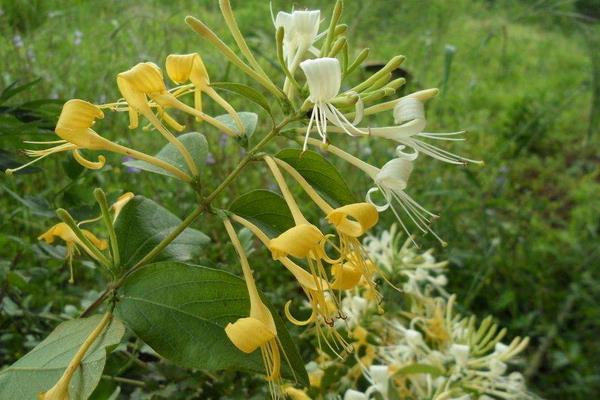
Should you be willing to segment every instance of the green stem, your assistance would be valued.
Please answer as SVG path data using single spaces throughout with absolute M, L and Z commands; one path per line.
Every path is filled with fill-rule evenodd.
M 101 215 L 108 232 L 111 252 L 113 259 L 113 266 L 118 269 L 120 266 L 120 255 L 119 251 L 117 238 L 112 219 L 110 214 L 106 197 L 104 192 L 99 188 L 94 189 L 94 195 L 100 207 L 101 211 Z
M 88 315 L 103 303 L 113 293 L 120 287 L 121 287 L 129 276 L 149 263 L 157 256 L 204 212 L 210 207 L 210 203 L 240 174 L 243 169 L 270 140 L 277 136 L 283 127 L 290 123 L 302 117 L 301 113 L 285 118 L 281 123 L 276 126 L 242 158 L 236 168 L 230 172 L 223 182 L 201 201 L 194 211 L 190 214 L 166 237 L 151 251 L 116 281 L 112 284 L 82 313 L 82 317 Z

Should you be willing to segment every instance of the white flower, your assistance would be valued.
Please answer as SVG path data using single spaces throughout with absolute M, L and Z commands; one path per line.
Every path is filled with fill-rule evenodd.
M 457 364 L 462 367 L 466 366 L 469 356 L 470 347 L 466 345 L 452 344 L 449 349 L 449 353 L 453 356 Z
M 431 232 L 444 245 L 444 241 L 430 228 L 432 218 L 438 217 L 420 205 L 405 192 L 411 174 L 413 169 L 413 162 L 418 156 L 418 152 L 412 153 L 406 153 L 402 151 L 403 146 L 399 146 L 397 153 L 398 157 L 391 160 L 384 165 L 373 178 L 376 186 L 372 188 L 367 192 L 366 201 L 374 205 L 380 213 L 390 208 L 398 220 L 405 232 L 410 236 L 410 232 L 400 216 L 400 211 L 403 211 L 422 233 Z M 372 193 L 379 192 L 384 196 L 384 204 L 377 204 L 372 198 Z
M 365 394 L 361 392 L 352 389 L 348 389 L 345 393 L 344 396 L 344 400 L 368 400 L 368 396 Z
M 481 163 L 481 161 L 472 160 L 452 153 L 432 145 L 417 138 L 420 137 L 437 140 L 456 141 L 461 141 L 465 139 L 452 137 L 464 133 L 464 131 L 444 133 L 429 133 L 423 132 L 426 125 L 426 121 L 423 101 L 416 97 L 407 96 L 400 99 L 396 105 L 393 111 L 395 123 L 400 125 L 395 127 L 377 128 L 370 129 L 369 134 L 375 136 L 391 139 L 432 157 L 442 161 L 454 164 L 464 164 L 468 162 Z
M 296 43 L 298 50 L 303 53 L 309 49 L 315 41 L 317 39 L 320 22 L 320 10 L 307 10 L 305 11 L 295 11 L 292 13 L 293 27 L 293 39 Z
M 314 103 L 326 103 L 335 97 L 339 92 L 341 84 L 341 70 L 339 61 L 335 58 L 316 58 L 318 59 L 306 60 L 299 65 L 305 73 L 310 93 L 309 100 Z
M 368 378 L 372 385 L 365 393 L 368 397 L 372 392 L 377 392 L 381 394 L 385 398 L 387 398 L 389 382 L 389 370 L 388 366 L 384 365 L 372 365 L 368 371 Z
M 328 122 L 340 128 L 350 135 L 362 133 L 353 126 L 358 123 L 362 117 L 362 102 L 359 100 L 356 104 L 357 111 L 355 120 L 351 123 L 336 107 L 331 104 L 331 100 L 338 95 L 341 84 L 341 69 L 339 61 L 335 58 L 320 58 L 303 61 L 300 66 L 306 77 L 309 89 L 309 95 L 308 100 L 314 104 L 310 120 L 308 125 L 303 149 L 306 150 L 311 130 L 314 122 L 318 134 L 321 136 L 323 143 L 326 143 L 327 135 L 327 126 Z

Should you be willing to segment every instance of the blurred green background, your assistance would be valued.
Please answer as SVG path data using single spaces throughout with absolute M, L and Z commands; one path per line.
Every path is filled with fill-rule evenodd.
M 600 2 L 596 0 L 565 1 L 561 0 L 497 1 L 455 0 L 347 1 L 343 19 L 354 54 L 364 47 L 371 48 L 370 64 L 376 65 L 399 53 L 408 57 L 403 66 L 408 82 L 402 93 L 438 86 L 442 93 L 428 104 L 428 130 L 436 132 L 467 130 L 467 141 L 450 147 L 456 153 L 485 161 L 485 166 L 455 167 L 421 156 L 411 179 L 409 193 L 426 207 L 441 214 L 435 230 L 450 243 L 446 249 L 424 237 L 420 242 L 437 248 L 437 257 L 450 259 L 450 289 L 458 294 L 462 307 L 482 317 L 492 313 L 513 335 L 531 336 L 532 341 L 521 366 L 533 391 L 545 398 L 592 399 L 600 393 L 600 127 Z M 230 43 L 216 1 L 44 1 L 0 0 L 0 169 L 26 161 L 19 151 L 23 139 L 49 139 L 61 104 L 73 96 L 102 103 L 119 97 L 114 76 L 143 60 L 163 65 L 167 54 L 200 51 L 214 81 L 247 81 L 183 23 L 183 17 L 191 14 L 203 20 Z M 83 171 L 66 156 L 54 156 L 19 175 L 0 178 L 0 367 L 12 363 L 45 337 L 60 320 L 77 315 L 104 286 L 90 262 L 76 262 L 76 285 L 69 285 L 61 251 L 39 243 L 36 237 L 57 221 L 52 210 L 60 206 L 69 209 L 78 219 L 95 214 L 92 188 L 100 186 L 114 198 L 125 190 L 151 197 L 182 217 L 194 206 L 194 197 L 171 180 L 126 170 L 114 155 L 101 171 Z M 156 363 L 140 343 L 132 350 L 117 351 L 102 383 L 107 389 L 115 383 L 111 375 L 148 381 L 145 389 L 123 383 L 124 392 L 132 398 L 150 398 L 148 393 L 165 398 L 191 398 L 202 390 L 204 398 L 237 398 L 261 381 L 231 372 L 218 377 L 181 370 L 166 363 Z M 276 74 L 273 41 L 274 32 L 267 1 L 232 1 L 238 22 L 261 63 Z M 156 133 L 127 131 L 126 114 L 101 122 L 101 134 L 150 153 L 163 146 Z M 237 163 L 239 147 L 219 137 L 214 128 L 196 127 L 208 135 L 213 156 L 206 168 L 215 183 Z M 206 250 L 206 262 L 236 271 L 217 218 L 205 217 L 195 225 L 211 236 L 216 245 Z M 347 142 L 346 148 L 380 166 L 394 151 L 388 142 Z M 272 185 L 264 175 L 251 168 L 219 201 L 224 205 L 242 190 Z M 286 281 L 265 269 L 257 272 L 263 288 L 279 306 L 285 300 Z M 327 17 L 333 2 L 273 2 L 273 10 L 320 7 Z M 348 172 L 355 193 L 365 193 L 369 182 Z M 18 93 L 11 84 L 37 81 Z M 231 98 L 238 109 L 258 110 Z M 387 214 L 380 225 L 382 229 L 394 222 Z M 261 249 L 256 256 L 268 259 Z

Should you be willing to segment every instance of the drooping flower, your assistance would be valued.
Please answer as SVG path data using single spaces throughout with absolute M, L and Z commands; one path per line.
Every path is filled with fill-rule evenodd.
M 137 113 L 141 114 L 167 138 L 166 129 L 152 110 L 152 106 L 157 107 L 161 116 L 173 127 L 178 130 L 183 130 L 182 126 L 172 119 L 165 110 L 169 108 L 174 108 L 199 118 L 213 125 L 223 132 L 236 137 L 240 132 L 235 132 L 216 119 L 180 101 L 166 88 L 161 70 L 158 66 L 150 62 L 140 63 L 128 70 L 117 75 L 117 84 L 121 93 L 130 107 L 130 128 L 137 128 L 138 120 Z M 149 100 L 153 100 L 154 104 L 150 104 Z
M 225 219 L 224 224 L 239 257 L 250 300 L 250 308 L 249 317 L 239 318 L 236 322 L 227 324 L 225 331 L 228 337 L 237 348 L 245 353 L 251 353 L 260 348 L 266 371 L 266 378 L 269 382 L 272 398 L 279 398 L 281 375 L 280 371 L 281 365 L 280 344 L 277 334 L 277 330 L 271 312 L 262 301 L 259 294 L 244 250 L 230 221 Z
M 62 222 L 53 226 L 38 237 L 39 240 L 43 240 L 48 244 L 52 244 L 58 238 L 65 242 L 67 251 L 67 258 L 70 270 L 70 277 L 69 282 L 73 284 L 74 280 L 72 261 L 74 256 L 79 253 L 79 249 L 84 250 L 88 255 L 96 260 L 96 256 L 92 250 L 86 244 L 81 241 L 69 226 L 66 223 Z M 83 229 L 81 231 L 85 236 L 97 249 L 102 251 L 107 249 L 108 245 L 107 241 L 98 238 L 90 231 Z
M 237 126 L 239 132 L 243 134 L 244 128 L 243 123 L 234 108 L 210 86 L 210 81 L 208 73 L 202 59 L 198 53 L 193 53 L 182 55 L 169 55 L 166 60 L 166 67 L 167 73 L 171 80 L 179 85 L 189 81 L 194 85 L 194 104 L 197 111 L 202 112 L 202 93 L 205 93 L 215 100 L 219 105 L 225 109 L 232 118 Z M 197 122 L 203 119 L 196 115 Z
M 430 228 L 431 220 L 438 217 L 420 205 L 409 195 L 405 191 L 408 185 L 408 180 L 412 172 L 414 160 L 418 157 L 418 152 L 410 153 L 403 151 L 404 146 L 399 146 L 396 150 L 397 157 L 387 162 L 381 169 L 365 162 L 333 145 L 326 145 L 322 147 L 327 151 L 339 157 L 360 169 L 373 179 L 375 186 L 368 191 L 366 197 L 367 202 L 371 204 L 380 212 L 391 209 L 406 233 L 412 238 L 408 229 L 400 215 L 401 212 L 405 213 L 414 224 L 424 233 L 430 232 L 445 246 L 445 242 Z M 383 197 L 383 204 L 377 203 L 373 198 L 373 194 L 377 192 L 381 193 Z M 308 139 L 308 143 L 313 145 L 322 146 L 316 139 Z
M 290 313 L 291 299 L 285 304 L 285 314 L 289 321 L 299 326 L 303 326 L 315 322 L 319 334 L 318 339 L 323 335 L 321 324 L 331 325 L 338 311 L 337 307 L 328 300 L 332 295 L 330 294 L 331 288 L 329 282 L 314 275 L 303 268 L 286 256 L 283 256 L 278 259 L 284 266 L 294 277 L 305 293 L 311 310 L 311 315 L 304 320 L 298 320 Z M 235 215 L 231 218 L 245 227 L 253 233 L 265 246 L 269 247 L 272 241 L 266 234 L 255 225 L 249 221 L 239 216 Z M 302 250 L 298 247 L 298 251 Z
M 382 128 L 373 128 L 369 130 L 368 134 L 372 136 L 381 137 L 393 140 L 439 160 L 452 164 L 481 163 L 481 161 L 469 159 L 452 153 L 421 140 L 421 138 L 446 141 L 461 141 L 465 139 L 454 137 L 464 133 L 464 131 L 443 133 L 429 133 L 423 132 L 426 125 L 426 121 L 423 101 L 416 97 L 406 96 L 399 100 L 394 107 L 394 119 L 398 127 Z
M 174 166 L 156 158 L 113 142 L 101 136 L 91 128 L 97 120 L 103 118 L 104 114 L 99 107 L 86 101 L 78 99 L 73 99 L 66 102 L 63 106 L 55 131 L 62 140 L 43 142 L 34 142 L 28 141 L 24 143 L 35 144 L 52 144 L 57 145 L 46 149 L 38 150 L 25 150 L 27 155 L 36 159 L 15 169 L 7 170 L 6 173 L 11 174 L 32 164 L 52 154 L 61 152 L 70 151 L 77 162 L 88 169 L 98 169 L 103 167 L 106 160 L 104 156 L 98 156 L 98 161 L 91 161 L 84 158 L 80 151 L 81 149 L 92 150 L 103 150 L 125 155 L 148 162 L 168 171 L 184 181 L 192 180 L 188 175 Z
M 325 57 L 303 61 L 300 65 L 301 69 L 304 71 L 309 89 L 309 95 L 308 100 L 314 104 L 310 119 L 307 128 L 303 149 L 306 150 L 309 136 L 314 123 L 317 132 L 321 138 L 323 143 L 326 143 L 327 137 L 327 128 L 328 122 L 340 128 L 349 135 L 361 135 L 363 132 L 354 127 L 362 118 L 362 102 L 359 98 L 356 104 L 355 120 L 351 122 L 332 104 L 332 100 L 338 95 L 341 84 L 341 69 L 339 61 L 335 58 L 329 58 Z
M 276 163 L 292 176 L 325 214 L 327 220 L 336 230 L 338 241 L 334 246 L 339 254 L 339 258 L 333 260 L 332 275 L 335 279 L 330 286 L 337 290 L 347 290 L 356 286 L 363 276 L 367 284 L 374 286 L 373 276 L 376 270 L 366 255 L 358 238 L 374 226 L 378 220 L 378 210 L 370 203 L 356 203 L 343 206 L 335 209 L 324 200 L 305 179 L 291 166 L 281 159 L 274 159 Z

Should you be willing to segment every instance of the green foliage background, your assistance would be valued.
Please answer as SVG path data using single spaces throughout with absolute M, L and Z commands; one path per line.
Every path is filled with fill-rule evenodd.
M 513 334 L 533 337 L 523 365 L 531 387 L 544 398 L 588 399 L 600 392 L 600 305 L 600 167 L 600 81 L 598 1 L 500 1 L 384 0 L 367 2 L 347 1 L 344 16 L 353 48 L 371 47 L 371 62 L 384 61 L 397 54 L 407 55 L 408 83 L 403 93 L 438 86 L 442 93 L 428 107 L 429 131 L 467 130 L 468 141 L 451 148 L 458 153 L 485 160 L 485 166 L 453 167 L 421 156 L 410 183 L 410 193 L 425 206 L 442 214 L 435 229 L 450 245 L 436 254 L 451 261 L 449 277 L 452 291 L 457 293 L 463 307 L 481 316 L 492 314 Z M 118 97 L 115 75 L 140 61 L 154 61 L 162 65 L 167 54 L 200 51 L 213 81 L 246 80 L 183 24 L 184 15 L 196 15 L 229 41 L 215 1 L 0 1 L 0 89 L 41 78 L 38 83 L 10 98 L 0 98 L 0 162 L 2 169 L 26 159 L 17 153 L 23 139 L 47 139 L 63 100 L 75 97 L 101 103 Z M 36 237 L 57 221 L 52 210 L 60 206 L 69 209 L 79 220 L 96 214 L 92 189 L 100 185 L 113 199 L 126 190 L 149 197 L 183 217 L 194 207 L 194 198 L 171 179 L 130 171 L 114 155 L 101 172 L 83 171 L 73 162 L 61 156 L 48 159 L 24 174 L 0 179 L 0 367 L 9 365 L 41 341 L 61 320 L 78 315 L 105 285 L 91 262 L 76 262 L 76 285 L 69 285 L 61 251 L 37 242 Z M 132 398 L 180 398 L 247 398 L 263 385 L 259 378 L 231 372 L 216 377 L 199 371 L 190 372 L 159 361 L 143 343 L 132 341 L 108 359 L 106 374 L 95 396 L 103 398 L 115 388 L 115 376 L 146 382 L 144 387 L 122 382 L 123 392 Z M 267 1 L 232 1 L 241 29 L 263 65 L 275 70 L 273 30 Z M 204 216 L 194 225 L 212 238 L 197 261 L 238 273 L 235 258 L 217 217 Z M 205 170 L 211 184 L 217 184 L 237 162 L 240 147 L 219 137 L 214 128 L 188 121 L 188 125 L 207 134 L 211 151 Z M 252 256 L 261 288 L 279 310 L 288 297 L 292 284 L 259 248 Z M 101 134 L 152 153 L 164 145 L 153 132 L 128 132 L 126 115 L 109 116 L 99 125 Z M 225 205 L 244 190 L 272 187 L 267 175 L 252 167 L 219 200 Z M 394 150 L 388 142 L 346 142 L 351 151 L 380 166 Z M 366 192 L 368 181 L 340 167 L 357 195 Z M 330 8 L 333 2 L 302 1 L 294 6 Z M 262 112 L 253 105 L 241 105 L 239 98 L 228 96 L 240 110 Z M 292 3 L 274 0 L 273 10 L 291 9 Z M 388 214 L 380 228 L 394 222 Z M 438 244 L 423 237 L 424 247 Z M 38 99 L 57 99 L 53 101 L 27 103 Z

